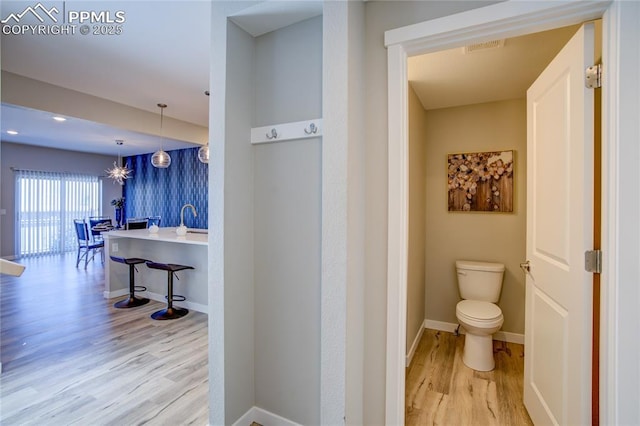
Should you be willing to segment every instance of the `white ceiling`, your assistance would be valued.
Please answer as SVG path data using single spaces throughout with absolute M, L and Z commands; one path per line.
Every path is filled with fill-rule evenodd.
M 209 65 L 210 3 L 205 1 L 67 1 L 41 1 L 43 5 L 63 10 L 125 12 L 121 35 L 86 35 L 76 34 L 68 36 L 27 35 L 2 35 L 2 69 L 34 79 L 156 113 L 158 101 L 169 104 L 165 115 L 202 126 L 208 125 L 208 97 L 203 94 L 209 84 Z M 36 1 L 2 1 L 1 12 L 3 19 L 11 13 L 19 13 Z
M 70 36 L 16 35 L 2 35 L 1 65 L 3 70 L 155 113 L 159 101 L 170 105 L 164 113 L 169 117 L 208 127 L 208 97 L 203 93 L 209 89 L 210 1 L 103 1 L 41 1 L 46 8 L 56 7 L 60 10 L 124 11 L 126 18 L 120 35 L 75 35 Z M 560 29 L 548 33 L 543 41 L 536 34 L 507 40 L 504 48 L 463 55 L 459 49 L 411 58 L 409 62 L 409 79 L 426 109 L 523 97 L 526 89 L 574 30 Z M 154 137 L 71 117 L 64 123 L 53 122 L 48 113 L 3 104 L 1 112 L 2 140 L 116 155 L 119 149 L 123 155 L 155 151 L 160 142 Z M 256 36 L 323 13 L 321 3 L 316 1 L 259 2 L 232 18 L 239 26 Z M 0 4 L 0 16 L 3 20 L 11 13 L 20 13 L 37 2 L 3 0 Z M 194 145 L 166 139 L 163 143 L 166 150 Z M 125 139 L 125 146 L 118 148 L 114 139 Z M 21 133 L 13 137 L 5 132 L 12 128 Z
M 122 33 L 118 35 L 82 35 L 78 33 L 71 36 L 15 35 L 2 35 L 1 64 L 3 70 L 65 88 L 88 94 L 158 114 L 158 102 L 169 104 L 164 115 L 208 128 L 208 97 L 204 93 L 209 87 L 209 67 L 211 2 L 206 0 L 190 1 L 117 1 L 113 0 L 89 1 L 45 1 L 41 4 L 48 10 L 54 7 L 60 12 L 56 17 L 68 16 L 68 11 L 108 11 L 114 18 L 117 11 L 123 11 L 126 21 L 121 25 Z M 71 117 L 63 124 L 51 121 L 49 113 L 3 104 L 0 116 L 3 141 L 34 144 L 89 152 L 115 154 L 118 149 L 125 155 L 155 151 L 160 143 L 156 137 L 114 128 Z M 255 36 L 322 14 L 322 1 L 258 2 L 231 18 L 246 31 Z M 27 7 L 36 7 L 37 1 L 19 1 L 3 0 L 0 4 L 0 19 L 24 12 Z M 165 150 L 183 148 L 194 144 L 164 139 Z M 38 24 L 35 17 L 28 12 L 19 23 Z M 125 145 L 119 148 L 115 145 L 115 139 L 125 139 Z M 20 131 L 13 137 L 5 132 L 11 129 Z
M 2 104 L 2 140 L 7 142 L 20 143 L 45 147 L 110 155 L 119 154 L 123 156 L 128 156 L 148 153 L 156 150 L 161 147 L 166 150 L 189 148 L 196 146 L 194 144 L 165 137 L 160 140 L 157 136 L 121 129 L 95 122 L 72 117 L 65 117 L 66 121 L 60 122 L 53 119 L 54 114 L 47 112 L 12 105 Z M 5 131 L 19 129 L 19 135 L 10 135 Z M 117 145 L 115 140 L 123 140 L 123 145 Z
M 504 41 L 503 47 L 479 49 L 467 54 L 463 47 L 412 57 L 408 61 L 408 78 L 412 87 L 426 110 L 451 107 L 504 100 L 524 98 L 529 87 L 569 39 L 577 31 L 578 25 L 508 39 Z

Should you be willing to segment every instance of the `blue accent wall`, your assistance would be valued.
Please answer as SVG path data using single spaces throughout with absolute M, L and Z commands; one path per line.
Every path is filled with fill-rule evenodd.
M 171 165 L 165 169 L 154 168 L 151 163 L 152 154 L 147 154 L 128 157 L 124 159 L 127 167 L 133 170 L 132 177 L 126 180 L 123 189 L 123 195 L 125 199 L 125 218 L 138 217 L 161 216 L 161 227 L 174 227 L 179 225 L 181 207 L 188 202 L 194 205 L 198 215 L 194 218 L 191 209 L 185 209 L 184 216 L 184 224 L 190 228 L 208 228 L 208 165 L 200 162 L 197 155 L 198 147 L 180 150 L 168 151 L 172 160 Z

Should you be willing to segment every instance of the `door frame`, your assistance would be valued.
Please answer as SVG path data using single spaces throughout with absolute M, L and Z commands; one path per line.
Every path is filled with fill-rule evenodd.
M 636 223 L 640 213 L 640 194 L 625 192 L 625 201 L 619 195 L 623 190 L 632 188 L 640 181 L 640 177 L 624 160 L 628 154 L 638 154 L 639 149 L 633 146 L 640 132 L 635 119 L 640 111 L 638 83 L 634 81 L 640 66 L 638 50 L 620 40 L 638 40 L 640 32 L 632 23 L 640 14 L 640 7 L 615 1 L 576 1 L 542 2 L 509 1 L 387 31 L 385 35 L 388 64 L 388 231 L 387 286 L 386 408 L 386 425 L 404 425 L 408 230 L 408 95 L 407 57 L 495 39 L 513 37 L 603 18 L 603 62 L 605 66 L 602 125 L 602 247 L 604 255 L 601 314 L 600 420 L 605 424 L 618 424 L 620 420 L 634 416 L 634 405 L 619 400 L 626 391 L 638 391 L 638 384 L 632 380 L 640 373 L 633 360 L 624 357 L 621 345 L 626 345 L 619 336 L 638 335 L 640 314 L 625 302 L 624 293 L 638 300 L 640 292 L 635 286 L 640 278 L 640 271 L 634 265 L 640 254 L 640 243 L 635 241 L 640 230 Z M 621 206 L 628 206 L 633 209 L 622 215 Z M 620 90 L 621 84 L 632 84 L 631 89 Z M 630 182 L 621 177 L 631 174 Z M 637 231 L 624 233 L 620 229 Z

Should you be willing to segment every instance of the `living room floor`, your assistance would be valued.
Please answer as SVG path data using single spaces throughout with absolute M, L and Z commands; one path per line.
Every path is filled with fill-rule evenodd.
M 208 353 L 207 314 L 191 311 L 185 318 L 169 321 L 154 321 L 148 316 L 165 305 L 154 301 L 136 308 L 115 310 L 113 303 L 125 297 L 110 300 L 104 299 L 104 268 L 98 256 L 84 269 L 75 267 L 75 252 L 63 255 L 18 260 L 28 266 L 21 277 L 2 277 L 0 289 L 1 334 L 0 347 L 2 370 L 0 377 L 0 425 L 68 425 L 145 424 L 150 425 L 183 424 L 208 425 Z

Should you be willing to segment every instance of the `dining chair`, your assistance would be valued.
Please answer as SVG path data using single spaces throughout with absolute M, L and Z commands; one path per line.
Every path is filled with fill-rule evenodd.
M 94 228 L 98 225 L 108 225 L 108 227 L 112 227 L 112 221 L 111 217 L 105 216 L 97 216 L 95 217 L 89 217 L 89 229 L 94 240 L 94 241 L 98 241 L 103 240 L 102 233 L 101 235 L 102 230 Z
M 146 218 L 128 218 L 126 221 L 126 230 L 142 229 L 146 229 L 148 225 L 148 218 L 144 217 Z
M 148 227 L 155 225 L 159 227 L 160 225 L 161 220 L 161 216 L 149 216 L 148 219 Z
M 89 261 L 94 259 L 96 252 L 100 251 L 102 263 L 104 264 L 104 241 L 94 241 L 90 233 L 87 224 L 84 219 L 74 219 L 74 227 L 76 232 L 78 244 L 78 248 L 76 266 L 76 268 L 84 257 L 84 267 L 86 268 Z

